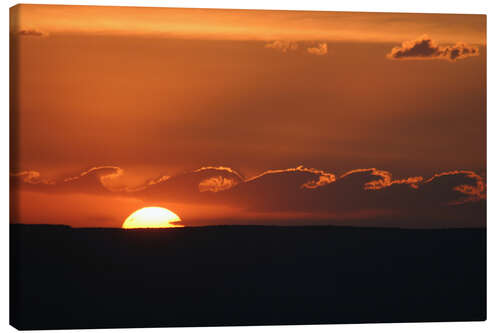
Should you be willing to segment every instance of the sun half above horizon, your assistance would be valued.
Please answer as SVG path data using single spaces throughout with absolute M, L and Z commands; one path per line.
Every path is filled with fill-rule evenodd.
M 144 207 L 132 213 L 124 222 L 122 226 L 123 229 L 153 228 L 163 228 L 184 227 L 180 224 L 176 224 L 173 222 L 180 222 L 181 220 L 179 216 L 173 212 L 165 208 L 161 207 Z

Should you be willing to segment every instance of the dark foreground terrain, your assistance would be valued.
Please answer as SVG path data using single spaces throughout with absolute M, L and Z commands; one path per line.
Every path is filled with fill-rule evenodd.
M 266 227 L 252 226 L 185 228 L 161 230 L 75 229 L 67 227 L 11 225 L 11 324 L 19 329 L 91 328 L 177 326 L 300 324 L 427 321 L 461 321 L 486 320 L 486 229 L 438 230 L 412 230 L 324 227 Z

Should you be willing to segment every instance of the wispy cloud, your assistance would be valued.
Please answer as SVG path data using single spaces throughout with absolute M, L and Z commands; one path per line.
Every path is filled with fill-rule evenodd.
M 289 41 L 283 41 L 277 40 L 272 42 L 264 44 L 266 45 L 264 47 L 273 49 L 286 53 L 290 51 L 294 51 L 298 49 L 298 44 L 297 42 Z
M 314 42 L 310 41 L 306 42 L 302 42 L 282 40 L 275 40 L 277 41 L 270 42 L 265 44 L 265 47 L 277 50 L 283 53 L 294 52 L 302 52 L 314 55 L 326 55 L 328 52 L 328 46 L 326 42 Z
M 22 36 L 41 37 L 47 37 L 48 35 L 48 33 L 35 29 L 24 29 L 17 31 L 16 35 Z
M 31 170 L 26 170 L 28 171 L 23 171 L 15 173 L 11 173 L 11 178 L 14 182 L 14 184 L 18 183 L 19 182 L 23 182 L 27 184 L 55 184 L 55 180 L 46 179 L 42 179 L 41 176 L 40 172 Z
M 311 176 L 309 180 L 306 181 L 299 186 L 302 188 L 307 188 L 311 189 L 328 184 L 333 182 L 337 179 L 334 174 L 313 168 L 307 168 L 301 165 L 297 166 L 299 167 L 283 169 L 268 170 L 254 177 L 247 179 L 246 182 L 250 182 L 261 178 L 268 175 L 277 174 L 286 174 L 288 173 L 303 174 Z
M 394 180 L 391 173 L 387 171 L 383 170 L 379 170 L 375 168 L 370 168 L 366 169 L 355 169 L 347 172 L 342 175 L 341 178 L 347 177 L 351 175 L 358 174 L 367 173 L 371 175 L 376 177 L 377 179 L 367 182 L 363 185 L 366 190 L 379 190 L 385 187 L 388 187 L 394 184 L 407 184 L 413 187 L 413 188 L 417 188 L 419 183 L 423 181 L 423 177 L 419 176 L 402 179 Z
M 80 193 L 103 194 L 110 194 L 116 192 L 120 192 L 126 190 L 123 188 L 115 188 L 112 184 L 114 179 L 123 175 L 123 169 L 115 166 L 97 166 L 84 171 L 75 176 L 64 178 L 60 180 L 46 179 L 42 178 L 39 172 L 35 171 L 25 171 L 11 174 L 11 183 L 13 188 L 23 188 L 32 191 L 40 191 L 50 193 Z
M 215 192 L 224 191 L 229 189 L 237 184 L 238 184 L 238 182 L 231 178 L 227 178 L 220 176 L 216 176 L 214 177 L 208 178 L 201 181 L 198 186 L 200 192 L 204 192 L 208 191 Z

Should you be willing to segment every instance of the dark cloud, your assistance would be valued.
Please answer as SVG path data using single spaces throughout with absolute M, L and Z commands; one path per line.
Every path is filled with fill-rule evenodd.
M 453 61 L 479 55 L 479 49 L 461 42 L 457 43 L 453 46 L 442 46 L 428 36 L 426 34 L 415 40 L 407 41 L 403 42 L 401 46 L 394 47 L 387 56 L 390 59 L 398 60 L 409 59 L 443 59 Z
M 485 199 L 484 191 L 485 187 L 481 177 L 470 171 L 454 171 L 436 175 L 424 181 L 422 177 L 412 177 L 405 179 L 392 179 L 392 175 L 386 171 L 374 169 L 360 169 L 351 171 L 343 175 L 336 180 L 314 188 L 306 188 L 300 185 L 313 179 L 319 179 L 318 175 L 302 171 L 290 171 L 275 173 L 268 173 L 256 179 L 242 183 L 229 190 L 222 193 L 224 202 L 230 202 L 235 205 L 240 205 L 251 210 L 267 212 L 284 211 L 291 211 L 330 214 L 341 217 L 361 215 L 365 212 L 367 216 L 375 212 L 389 216 L 406 218 L 410 216 L 447 216 L 451 218 L 455 218 L 453 207 Z
M 227 167 L 204 167 L 193 171 L 171 176 L 164 176 L 148 181 L 143 186 L 135 188 L 113 188 L 113 178 L 121 176 L 123 172 L 121 168 L 108 166 L 89 169 L 75 177 L 66 178 L 62 181 L 43 180 L 37 172 L 31 171 L 14 174 L 12 184 L 22 189 L 49 192 L 80 192 L 102 194 L 116 194 L 148 200 L 210 205 L 224 205 L 238 208 L 247 212 L 277 214 L 306 214 L 327 217 L 335 219 L 371 219 L 383 217 L 403 221 L 418 220 L 423 223 L 437 219 L 445 221 L 475 221 L 481 225 L 485 222 L 486 185 L 483 177 L 471 171 L 458 170 L 439 173 L 427 179 L 418 176 L 394 180 L 390 172 L 373 168 L 351 170 L 337 177 L 332 173 L 312 168 L 299 167 L 279 170 L 269 170 L 253 178 L 245 179 L 236 171 Z

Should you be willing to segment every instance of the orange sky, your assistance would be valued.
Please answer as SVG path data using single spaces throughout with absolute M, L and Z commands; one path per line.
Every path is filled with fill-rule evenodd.
M 53 179 L 57 188 L 65 179 L 95 167 L 114 166 L 124 170 L 103 188 L 98 176 L 91 179 L 102 187 L 95 190 L 66 189 L 60 192 L 34 184 L 14 186 L 16 219 L 26 223 L 64 223 L 79 226 L 117 226 L 134 210 L 153 203 L 166 206 L 184 218 L 267 219 L 285 216 L 289 219 L 309 217 L 361 218 L 390 214 L 407 218 L 410 210 L 386 205 L 373 206 L 372 199 L 349 210 L 306 205 L 300 209 L 286 208 L 286 200 L 267 207 L 242 203 L 248 180 L 270 170 L 283 170 L 303 165 L 338 177 L 349 170 L 369 168 L 391 171 L 394 180 L 417 176 L 429 179 L 436 173 L 454 170 L 470 170 L 484 179 L 486 166 L 486 16 L 476 15 L 382 14 L 318 12 L 206 10 L 110 7 L 22 5 L 11 8 L 11 55 L 12 175 L 29 170 L 41 173 L 34 183 Z M 191 185 L 199 192 L 199 183 L 207 180 L 194 171 L 203 166 L 227 166 L 242 178 L 235 180 L 218 170 L 206 179 L 220 179 L 225 190 L 212 197 L 179 194 Z M 168 194 L 145 195 L 136 189 L 161 176 L 171 176 Z M 429 212 L 432 221 L 445 214 L 452 220 L 458 215 L 433 208 Z M 195 174 L 193 181 L 171 185 L 176 175 Z M 281 180 L 270 188 L 280 197 L 285 186 Z M 306 182 L 320 177 L 315 172 L 290 171 L 308 174 Z M 321 191 L 333 186 L 333 182 L 321 185 Z M 257 189 L 247 191 L 259 197 Z

